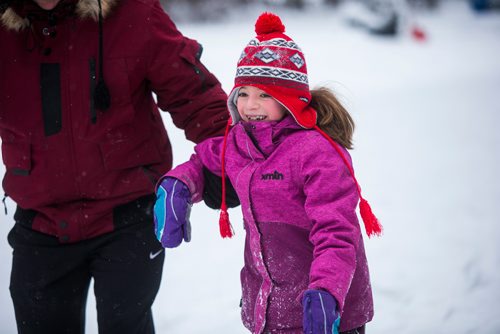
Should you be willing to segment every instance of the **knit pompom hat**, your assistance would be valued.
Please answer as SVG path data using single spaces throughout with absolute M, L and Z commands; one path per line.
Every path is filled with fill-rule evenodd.
M 234 126 L 240 119 L 236 104 L 239 87 L 246 86 L 254 86 L 264 91 L 275 99 L 287 109 L 299 125 L 305 128 L 314 128 L 317 117 L 315 110 L 310 107 L 311 95 L 309 88 L 306 61 L 303 53 L 296 43 L 288 36 L 284 34 L 285 28 L 281 20 L 277 15 L 267 12 L 260 15 L 255 24 L 255 31 L 257 36 L 250 41 L 243 51 L 238 61 L 234 87 L 229 95 L 228 106 Z

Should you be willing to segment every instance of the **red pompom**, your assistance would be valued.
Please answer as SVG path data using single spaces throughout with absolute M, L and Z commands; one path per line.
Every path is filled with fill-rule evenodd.
M 272 13 L 268 12 L 264 12 L 264 13 L 260 15 L 255 24 L 255 31 L 257 35 L 261 35 L 273 33 L 284 33 L 286 27 L 282 23 L 281 19 L 276 15 Z

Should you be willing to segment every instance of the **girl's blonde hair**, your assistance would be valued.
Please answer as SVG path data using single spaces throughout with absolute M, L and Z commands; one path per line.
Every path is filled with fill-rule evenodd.
M 312 99 L 311 102 L 311 107 L 315 109 L 317 112 L 318 117 L 317 122 L 318 127 L 322 130 L 338 143 L 347 149 L 352 149 L 352 138 L 355 126 L 353 119 L 347 111 L 337 99 L 331 90 L 325 87 L 321 87 L 316 89 L 311 90 Z

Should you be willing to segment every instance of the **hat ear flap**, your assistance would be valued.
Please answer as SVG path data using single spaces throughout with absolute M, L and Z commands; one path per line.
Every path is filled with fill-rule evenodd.
M 237 102 L 239 89 L 240 87 L 238 86 L 234 87 L 230 94 L 229 94 L 227 102 L 227 106 L 232 120 L 232 124 L 230 125 L 234 125 L 239 122 L 241 118 L 237 109 Z
M 301 111 L 298 117 L 299 119 L 297 120 L 302 127 L 307 128 L 312 128 L 316 125 L 317 121 L 317 112 L 311 107 L 309 106 L 307 107 Z

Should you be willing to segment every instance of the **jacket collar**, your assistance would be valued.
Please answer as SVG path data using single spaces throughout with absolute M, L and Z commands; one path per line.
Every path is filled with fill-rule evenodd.
M 304 129 L 297 124 L 293 117 L 287 116 L 280 121 L 270 122 L 246 122 L 240 121 L 236 126 L 238 132 L 250 137 L 257 151 L 261 153 L 265 158 L 272 154 L 278 145 L 290 134 Z
M 12 6 L 6 10 L 4 14 L 0 18 L 1 24 L 9 30 L 17 31 L 21 31 L 29 26 L 29 20 L 23 13 L 22 8 L 27 1 L 33 1 L 31 0 L 24 0 L 19 8 L 15 8 Z M 80 19 L 91 19 L 97 22 L 99 15 L 99 8 L 97 0 L 76 0 L 75 13 Z M 112 10 L 117 4 L 118 0 L 101 0 L 103 17 L 106 18 L 112 11 Z

